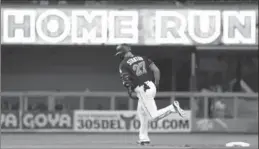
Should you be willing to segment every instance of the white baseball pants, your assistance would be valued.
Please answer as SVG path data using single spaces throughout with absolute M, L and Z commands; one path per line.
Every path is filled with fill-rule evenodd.
M 149 86 L 150 89 L 144 90 L 144 85 L 136 87 L 135 90 L 136 93 L 138 98 L 139 98 L 138 104 L 137 111 L 140 121 L 141 124 L 139 132 L 139 139 L 142 141 L 150 141 L 149 137 L 148 136 L 148 125 L 150 120 L 159 120 L 167 116 L 173 112 L 175 112 L 175 109 L 173 105 L 170 105 L 166 107 L 159 110 L 158 110 L 154 99 L 156 95 L 156 88 L 155 84 L 151 81 L 144 82 Z

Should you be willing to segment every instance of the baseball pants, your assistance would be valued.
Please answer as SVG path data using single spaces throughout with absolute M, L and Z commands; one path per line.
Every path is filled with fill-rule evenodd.
M 167 116 L 173 112 L 175 112 L 175 109 L 173 105 L 170 105 L 164 108 L 158 110 L 154 99 L 156 95 L 156 88 L 155 84 L 151 81 L 147 81 L 146 84 L 146 85 L 150 87 L 145 92 L 144 85 L 136 87 L 135 90 L 136 93 L 139 100 L 138 99 L 138 104 L 137 111 L 140 121 L 141 125 L 139 131 L 139 139 L 142 141 L 150 141 L 149 137 L 148 136 L 148 127 L 149 121 L 155 120 L 159 120 Z

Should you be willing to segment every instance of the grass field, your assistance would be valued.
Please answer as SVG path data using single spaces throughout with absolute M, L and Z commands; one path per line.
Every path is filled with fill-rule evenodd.
M 228 135 L 217 134 L 211 135 L 213 134 L 150 134 L 152 144 L 148 146 L 140 146 L 135 143 L 137 139 L 137 134 L 123 134 L 118 134 L 2 134 L 1 139 L 1 149 L 92 149 L 110 149 L 115 148 L 120 149 L 141 148 L 145 148 L 164 149 L 162 148 L 181 149 L 189 148 L 196 149 L 211 149 L 224 148 L 225 144 L 229 142 L 236 141 L 242 141 L 250 143 L 251 145 L 250 149 L 258 149 L 258 135 L 226 134 Z

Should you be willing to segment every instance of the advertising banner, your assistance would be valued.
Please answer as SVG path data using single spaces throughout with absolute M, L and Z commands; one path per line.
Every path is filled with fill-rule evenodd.
M 228 10 L 216 9 L 212 10 L 198 9 L 169 9 L 165 10 L 161 9 L 115 10 L 110 9 L 62 8 L 58 9 L 38 8 L 32 8 L 28 9 L 18 8 L 14 9 L 10 8 L 1 8 L 1 21 L 2 25 L 1 40 L 1 44 L 59 44 L 72 45 L 77 44 L 86 45 L 93 45 L 127 43 L 141 45 L 162 45 L 160 44 L 172 45 L 254 45 L 258 44 L 258 26 L 255 25 L 258 23 L 258 12 L 256 9 L 242 10 Z
M 61 130 L 72 129 L 73 127 L 73 116 L 72 112 L 25 112 L 22 117 L 22 128 L 25 130 L 39 130 L 44 129 L 49 130 L 54 129 Z
M 75 111 L 74 120 L 74 129 L 75 131 L 96 132 L 137 132 L 140 127 L 140 122 L 138 117 L 136 111 Z M 153 121 L 149 123 L 149 128 L 150 132 L 168 133 L 177 132 L 190 132 L 191 130 L 191 113 L 190 111 L 186 111 L 186 117 L 183 119 L 176 114 L 172 114 L 165 118 L 159 121 Z
M 14 111 L 1 111 L 1 129 L 4 130 L 14 130 L 19 129 L 20 124 L 19 113 L 20 112 Z
M 239 118 L 233 119 L 220 119 L 215 118 L 213 119 L 192 119 L 193 124 L 192 125 L 193 132 L 220 132 L 225 133 L 223 132 L 240 133 L 258 133 L 258 119 Z

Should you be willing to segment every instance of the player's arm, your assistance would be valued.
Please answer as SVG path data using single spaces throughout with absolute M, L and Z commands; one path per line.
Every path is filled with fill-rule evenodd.
M 120 66 L 120 76 L 123 84 L 125 88 L 127 88 L 129 96 L 131 97 L 129 98 L 135 99 L 137 100 L 138 98 L 132 96 L 132 91 L 133 93 L 132 89 L 133 85 L 130 77 L 130 73 L 126 67 Z
M 148 58 L 149 66 L 150 70 L 153 72 L 155 80 L 155 85 L 158 86 L 159 86 L 160 76 L 160 71 L 158 67 L 156 66 L 154 62 L 149 59 Z
M 123 86 L 127 88 L 128 89 L 132 87 L 132 82 L 130 78 L 130 74 L 128 70 L 125 66 L 121 65 L 119 69 L 121 70 L 119 70 L 120 72 L 120 76 Z

